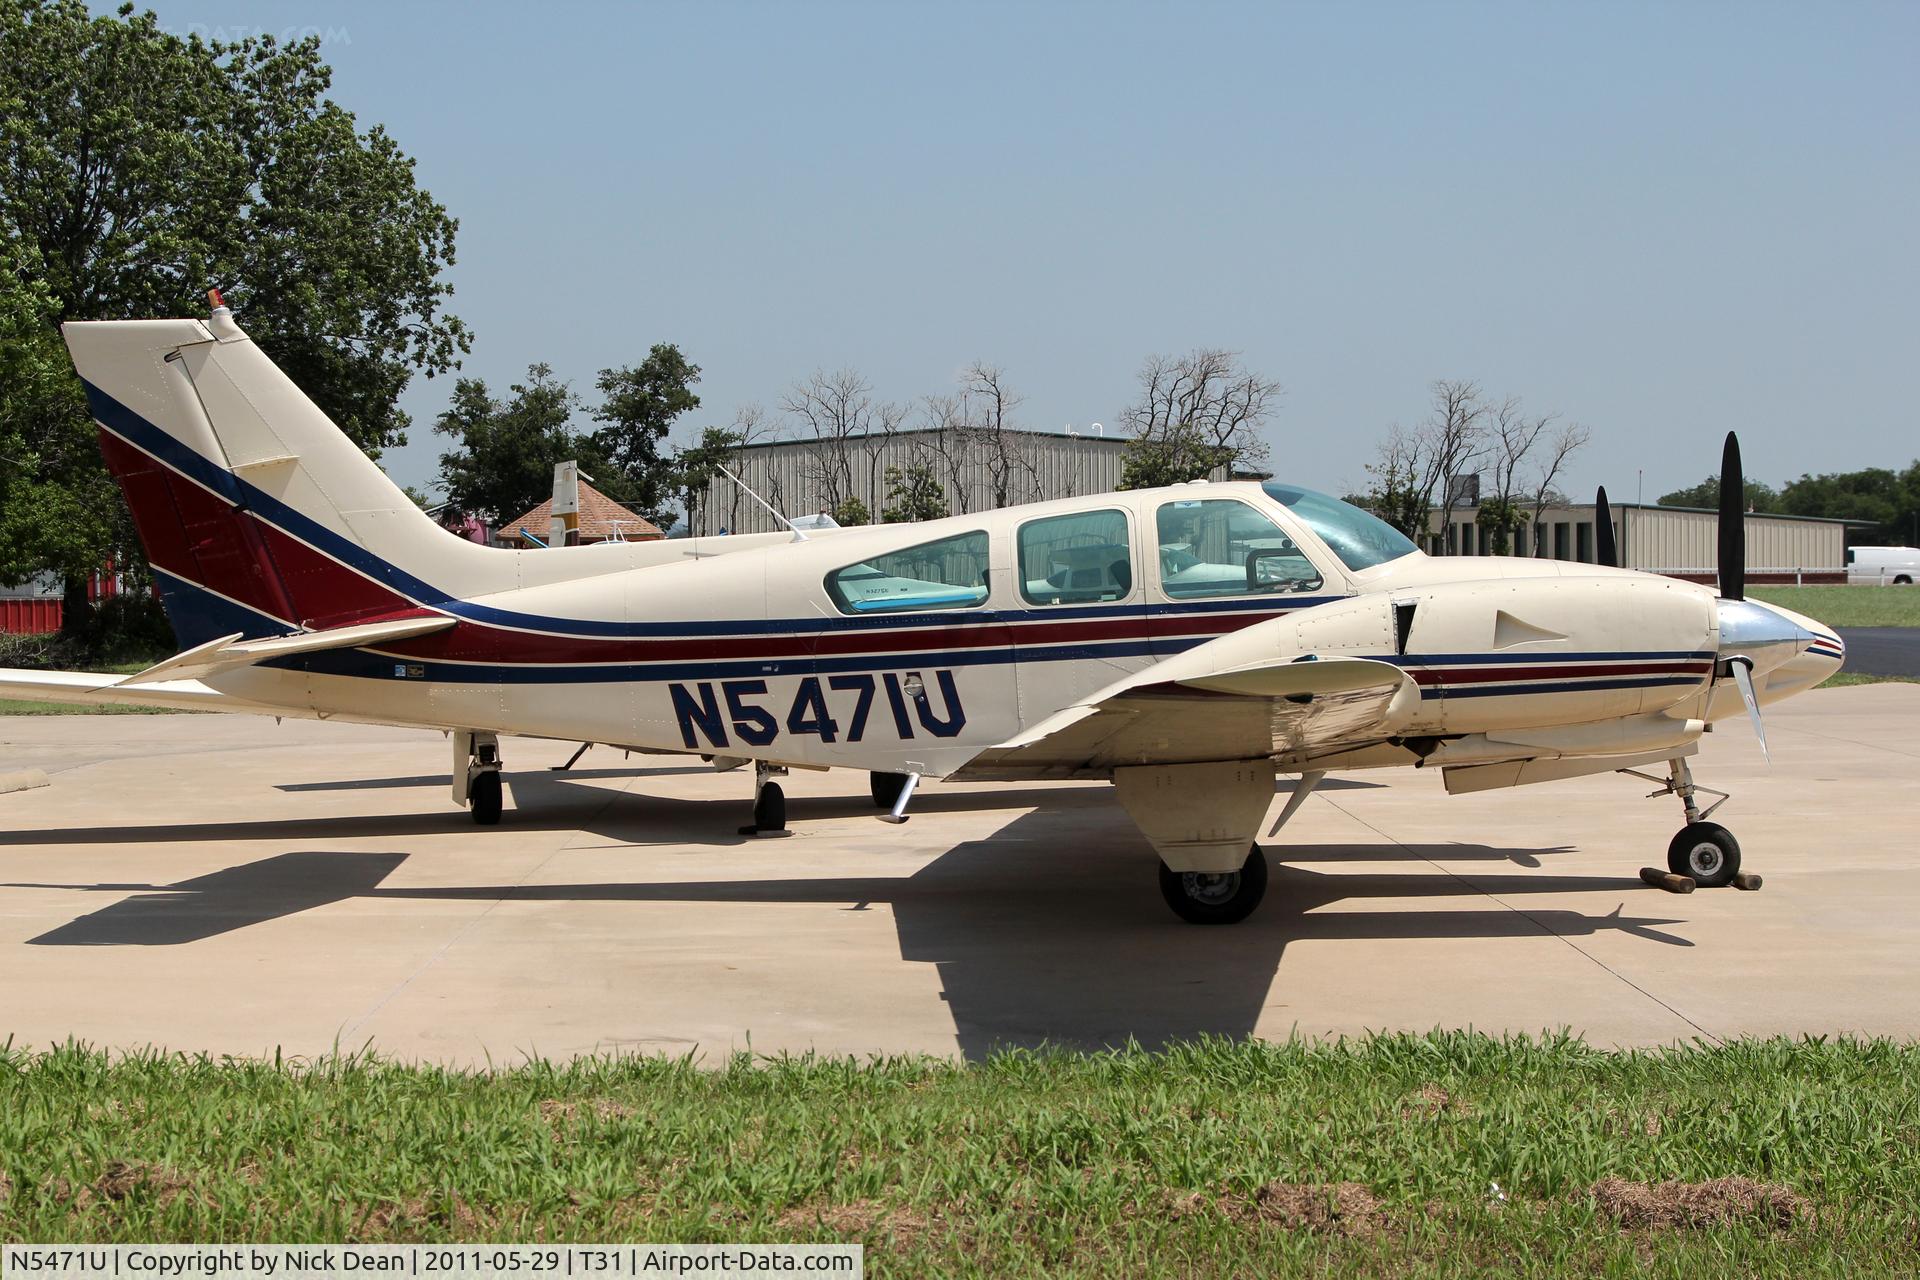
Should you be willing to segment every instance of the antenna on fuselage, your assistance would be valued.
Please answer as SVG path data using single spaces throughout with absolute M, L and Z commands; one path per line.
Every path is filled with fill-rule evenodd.
M 716 468 L 777 521 L 786 527 L 793 533 L 795 541 L 807 541 L 806 534 L 790 520 L 766 501 L 748 485 L 723 466 L 716 464 Z

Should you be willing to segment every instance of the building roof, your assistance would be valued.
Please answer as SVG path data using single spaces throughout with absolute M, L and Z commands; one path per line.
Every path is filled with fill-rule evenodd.
M 1005 434 L 1059 441 L 1074 441 L 1123 447 L 1133 438 L 1127 435 L 1076 431 L 1062 432 L 1010 427 L 1002 429 Z M 834 437 L 819 439 L 803 436 L 792 436 L 757 441 L 735 447 L 736 452 L 779 448 L 791 448 L 834 443 Z M 939 434 L 944 428 L 918 427 L 900 429 L 890 433 L 893 438 Z M 882 437 L 883 432 L 849 434 L 843 442 L 861 441 L 871 437 Z
M 585 479 L 578 481 L 579 517 L 578 525 L 581 542 L 597 542 L 611 540 L 617 535 L 627 541 L 659 539 L 665 536 L 661 529 L 592 487 Z M 542 541 L 547 538 L 551 527 L 552 501 L 551 497 L 514 520 L 503 523 L 500 529 L 501 537 L 519 537 L 523 529 Z

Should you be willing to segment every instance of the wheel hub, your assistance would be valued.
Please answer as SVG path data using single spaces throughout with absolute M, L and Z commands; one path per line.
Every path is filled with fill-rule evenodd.
M 1182 886 L 1186 896 L 1197 902 L 1207 905 L 1219 905 L 1231 900 L 1239 888 L 1240 872 L 1223 873 L 1183 873 Z
M 1698 877 L 1709 877 L 1718 872 L 1723 862 L 1723 854 L 1716 844 L 1704 841 L 1694 845 L 1689 854 L 1689 865 Z

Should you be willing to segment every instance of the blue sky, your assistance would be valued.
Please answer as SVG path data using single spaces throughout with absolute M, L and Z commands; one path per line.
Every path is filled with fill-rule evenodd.
M 695 425 L 727 422 L 741 402 L 766 403 L 815 368 L 856 367 L 890 400 L 946 390 L 970 359 L 997 361 L 1024 396 L 1023 426 L 1113 424 L 1146 354 L 1228 346 L 1288 389 L 1268 432 L 1278 474 L 1336 492 L 1356 482 L 1389 424 L 1420 419 L 1430 379 L 1462 376 L 1588 424 L 1594 436 L 1570 483 L 1631 500 L 1642 468 L 1647 498 L 1711 472 L 1723 430 L 1740 430 L 1751 475 L 1905 464 L 1920 454 L 1920 4 L 993 5 L 770 3 L 571 6 L 156 2 L 165 26 L 211 33 L 319 31 L 342 104 L 390 130 L 418 160 L 421 181 L 461 219 L 454 308 L 478 335 L 466 369 L 501 389 L 539 359 L 589 393 L 594 372 L 674 340 L 705 370 Z M 442 442 L 429 429 L 451 382 L 419 380 L 407 395 L 414 440 L 386 460 L 397 479 L 427 486 Z

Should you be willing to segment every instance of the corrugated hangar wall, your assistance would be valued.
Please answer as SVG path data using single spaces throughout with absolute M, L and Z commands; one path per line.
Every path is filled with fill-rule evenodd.
M 928 466 L 944 487 L 952 515 L 1009 505 L 1111 491 L 1121 483 L 1125 438 L 1018 431 L 968 437 L 961 433 L 921 430 L 835 440 L 789 439 L 742 447 L 727 465 L 762 498 L 789 518 L 817 513 L 850 497 L 860 499 L 877 523 L 888 503 L 887 469 Z M 722 475 L 708 484 L 690 531 L 697 535 L 767 532 L 776 527 L 773 517 Z M 1227 478 L 1224 467 L 1213 478 Z
M 1624 524 L 1622 554 L 1627 567 L 1657 570 L 1711 570 L 1717 566 L 1717 515 L 1711 512 L 1655 507 L 1627 507 L 1618 512 Z M 1845 570 L 1844 523 L 1836 521 L 1820 521 L 1781 516 L 1748 515 L 1745 521 L 1746 567 L 1755 570 Z

